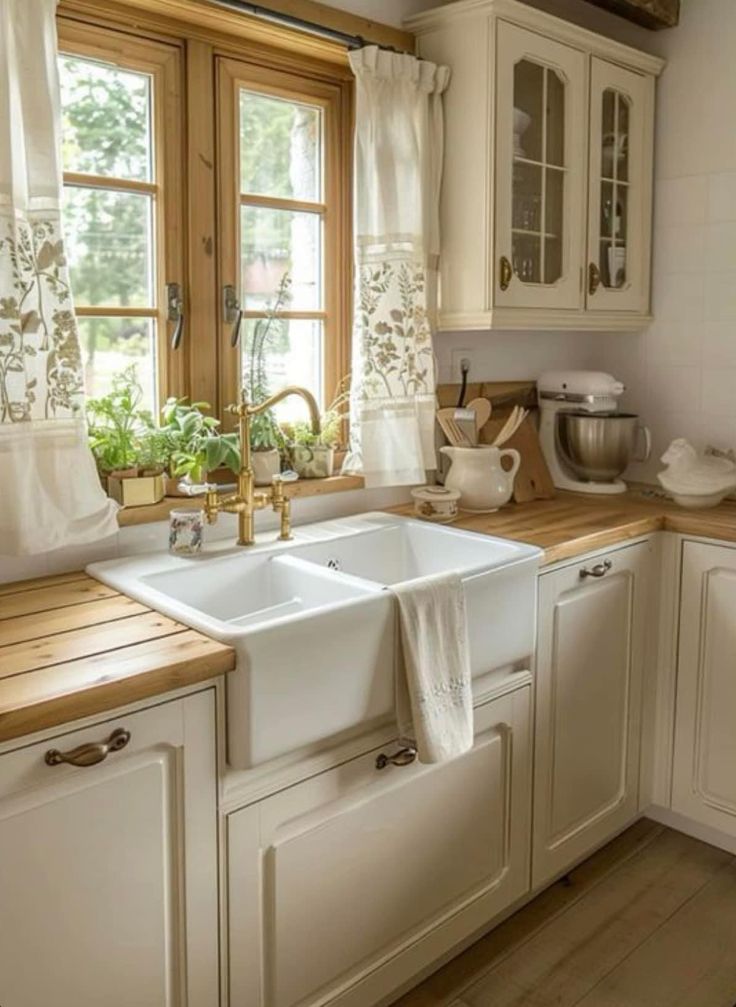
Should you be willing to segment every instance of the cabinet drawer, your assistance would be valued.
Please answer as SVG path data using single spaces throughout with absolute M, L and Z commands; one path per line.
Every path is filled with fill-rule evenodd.
M 521 895 L 528 888 L 529 766 L 529 686 L 476 709 L 476 744 L 469 753 L 445 765 L 376 768 L 377 750 L 231 816 L 228 825 L 229 851 L 231 1004 L 288 1007 L 331 1003 L 371 1005 Z M 456 922 L 442 934 L 443 925 L 468 909 L 467 932 Z

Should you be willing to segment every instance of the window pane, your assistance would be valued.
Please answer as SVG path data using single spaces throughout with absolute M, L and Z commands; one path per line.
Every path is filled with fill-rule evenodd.
M 106 394 L 111 390 L 113 376 L 131 364 L 136 363 L 138 377 L 144 392 L 144 407 L 155 413 L 157 400 L 156 374 L 155 325 L 153 319 L 141 318 L 78 317 L 78 324 L 85 370 L 85 382 L 87 394 L 93 398 Z
M 322 201 L 322 113 L 320 108 L 247 91 L 240 90 L 240 135 L 241 193 L 254 194 L 309 201 Z
M 124 70 L 72 56 L 59 56 L 63 123 L 62 130 L 63 167 L 66 171 L 90 173 L 150 182 L 152 175 L 151 104 L 151 79 L 148 75 Z
M 75 303 L 80 305 L 136 307 L 153 305 L 152 276 L 152 198 L 144 194 L 68 186 L 64 190 L 65 229 Z
M 322 310 L 322 277 L 321 262 L 322 228 L 321 217 L 317 214 L 249 206 L 242 206 L 241 211 L 241 246 L 242 288 L 245 309 L 258 310 L 271 300 L 286 272 L 292 278 L 290 303 L 284 307 L 293 310 Z
M 301 319 L 275 319 L 267 336 L 263 338 L 265 320 L 248 319 L 243 328 L 243 346 L 242 369 L 245 380 L 258 363 L 253 361 L 253 348 L 262 342 L 264 346 L 264 360 L 269 392 L 273 393 L 286 385 L 295 384 L 307 387 L 315 396 L 319 402 L 323 404 L 323 327 L 321 322 Z M 277 418 L 283 421 L 292 421 L 309 418 L 304 403 L 296 397 L 290 397 L 275 408 Z

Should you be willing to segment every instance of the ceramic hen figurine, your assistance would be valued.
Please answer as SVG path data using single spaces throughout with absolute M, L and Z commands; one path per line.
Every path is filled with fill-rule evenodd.
M 661 458 L 666 467 L 658 476 L 660 483 L 676 502 L 687 507 L 707 507 L 716 505 L 729 493 L 736 489 L 736 464 L 725 458 L 701 455 L 686 439 L 675 439 Z

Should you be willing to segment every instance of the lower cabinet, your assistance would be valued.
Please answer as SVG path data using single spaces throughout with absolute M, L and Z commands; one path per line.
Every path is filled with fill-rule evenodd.
M 704 824 L 736 837 L 736 548 L 685 541 L 683 552 L 672 799 L 672 809 Z
M 447 764 L 435 766 L 409 765 L 377 769 L 377 749 L 228 816 L 230 1007 L 290 1007 L 329 1004 L 351 1007 L 371 1007 L 520 897 L 529 888 L 530 687 L 526 685 L 476 709 L 476 743 L 469 753 Z
M 539 631 L 536 670 L 536 710 L 534 783 L 533 886 L 538 888 L 625 826 L 637 814 L 642 680 L 644 667 L 650 545 L 642 542 L 541 575 L 539 591 Z
M 0 1004 L 9 1007 L 186 1007 L 215 1007 L 219 1003 L 218 946 L 216 771 L 214 689 L 32 744 L 0 754 Z

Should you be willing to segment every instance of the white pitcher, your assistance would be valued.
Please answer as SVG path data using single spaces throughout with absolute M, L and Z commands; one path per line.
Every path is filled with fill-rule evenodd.
M 480 445 L 476 447 L 443 446 L 439 450 L 451 459 L 451 465 L 445 481 L 447 487 L 460 492 L 460 508 L 466 511 L 489 513 L 497 510 L 511 499 L 515 477 L 521 462 L 520 453 L 514 449 L 501 449 L 491 446 Z M 512 458 L 512 466 L 507 472 L 500 463 L 504 457 Z

